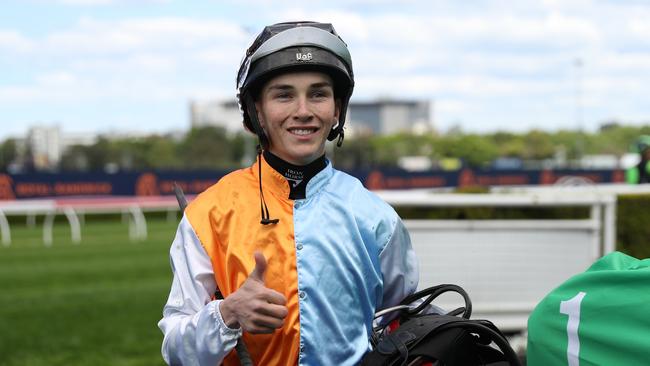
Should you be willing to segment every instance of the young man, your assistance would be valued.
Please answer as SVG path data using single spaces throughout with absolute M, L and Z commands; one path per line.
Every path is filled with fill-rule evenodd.
M 229 365 L 238 364 L 233 349 L 240 336 L 255 365 L 357 365 L 368 350 L 374 312 L 392 306 L 416 289 L 418 280 L 417 265 L 408 234 L 399 217 L 391 207 L 363 187 L 357 179 L 334 169 L 324 154 L 326 140 L 342 142 L 346 110 L 354 83 L 351 60 L 347 47 L 330 24 L 307 22 L 277 23 L 265 28 L 247 52 L 238 75 L 238 95 L 246 127 L 257 134 L 264 149 L 258 151 L 258 159 L 251 167 L 233 172 L 197 197 L 186 209 L 170 251 L 174 276 L 171 291 L 159 325 L 164 334 L 162 354 L 168 364 Z M 223 297 L 211 295 L 218 289 Z

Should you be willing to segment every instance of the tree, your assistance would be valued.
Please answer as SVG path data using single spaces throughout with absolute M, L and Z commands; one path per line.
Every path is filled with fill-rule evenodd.
M 9 165 L 16 161 L 17 157 L 17 150 L 16 141 L 13 139 L 8 139 L 0 145 L 0 171 L 8 171 Z
M 527 159 L 540 160 L 552 158 L 555 152 L 555 148 L 549 135 L 549 133 L 538 130 L 532 130 L 524 135 L 524 141 L 526 148 L 524 152 L 524 158 Z
M 383 166 L 396 166 L 400 157 L 409 156 L 426 156 L 431 157 L 433 154 L 433 138 L 429 135 L 419 135 L 400 133 L 399 134 L 384 136 L 379 136 L 372 138 L 368 141 L 372 155 L 373 163 Z
M 518 135 L 513 133 L 500 131 L 495 133 L 491 135 L 486 136 L 492 143 L 498 151 L 498 157 L 512 157 L 521 158 L 524 154 L 526 148 L 525 143 L 521 135 Z
M 466 164 L 472 167 L 481 167 L 487 165 L 499 155 L 498 150 L 494 144 L 480 135 L 472 134 L 462 135 L 446 136 L 439 139 L 436 144 L 436 151 L 441 157 L 450 158 L 460 158 L 464 160 Z
M 116 158 L 117 154 L 111 143 L 107 138 L 103 137 L 99 137 L 96 143 L 87 147 L 88 169 L 92 171 L 103 171 L 109 162 L 116 163 Z
M 59 165 L 59 169 L 65 171 L 89 171 L 89 155 L 87 146 L 79 145 L 74 145 L 67 148 L 62 155 L 60 161 Z
M 650 126 L 626 126 L 619 123 L 594 133 L 566 130 L 551 132 L 533 130 L 522 134 L 501 131 L 483 135 L 465 133 L 458 129 L 445 135 L 419 135 L 404 133 L 382 136 L 362 136 L 347 139 L 340 149 L 331 145 L 330 156 L 339 168 L 347 170 L 380 166 L 396 166 L 401 156 L 425 156 L 433 159 L 450 158 L 461 158 L 468 166 L 481 167 L 488 165 L 497 157 L 508 157 L 529 160 L 542 160 L 556 157 L 560 151 L 567 160 L 577 160 L 585 154 L 610 154 L 621 155 L 628 152 L 631 144 L 642 134 L 650 134 Z M 101 136 L 94 145 L 86 146 L 73 146 L 64 153 L 60 166 L 63 170 L 105 170 L 107 166 L 116 166 L 123 170 L 164 169 L 234 169 L 249 164 L 254 156 L 254 147 L 257 143 L 255 136 L 244 132 L 230 135 L 222 128 L 210 126 L 192 129 L 179 141 L 168 135 L 152 135 L 147 137 L 110 140 Z M 29 161 L 29 150 L 17 154 L 15 141 L 8 140 L 0 145 L 0 168 L 6 170 L 9 163 L 16 160 Z
M 239 166 L 239 162 L 234 161 L 232 153 L 232 147 L 224 128 L 208 126 L 207 127 L 193 128 L 188 134 L 186 138 L 181 145 L 181 154 L 183 158 L 184 166 L 189 169 L 218 169 L 231 168 L 235 166 Z
M 374 165 L 375 159 L 374 147 L 371 144 L 371 139 L 367 137 L 351 138 L 346 139 L 341 147 L 333 147 L 333 159 L 335 162 L 337 167 L 344 170 L 351 170 L 360 168 L 365 169 L 369 169 Z
M 231 140 L 231 159 L 233 164 L 237 164 L 240 166 L 245 165 L 249 165 L 255 158 L 255 149 L 254 149 L 257 144 L 257 138 L 251 134 L 247 132 L 241 132 L 234 135 Z
M 176 143 L 171 138 L 159 136 L 151 136 L 142 141 L 143 164 L 148 168 L 159 169 L 180 169 L 183 165 L 183 161 L 180 155 L 180 150 Z

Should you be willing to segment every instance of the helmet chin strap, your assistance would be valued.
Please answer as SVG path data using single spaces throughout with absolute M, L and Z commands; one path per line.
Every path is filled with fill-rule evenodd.
M 343 128 L 339 128 L 338 137 L 337 144 L 336 142 L 337 147 L 341 147 L 344 139 L 344 132 Z
M 275 224 L 279 223 L 279 219 L 271 219 L 267 204 L 266 204 L 263 192 L 262 181 L 262 163 L 263 158 L 262 155 L 263 147 L 268 147 L 268 139 L 259 121 L 254 101 L 251 95 L 248 92 L 244 97 L 246 101 L 247 113 L 253 127 L 258 138 L 259 142 L 257 146 L 258 174 L 260 197 L 261 220 L 260 224 L 264 225 Z
M 337 120 L 334 126 L 330 131 L 327 138 L 330 141 L 332 141 L 338 137 L 336 145 L 340 148 L 342 144 L 344 139 L 344 131 L 338 120 Z
M 260 192 L 260 199 L 261 215 L 261 219 L 260 224 L 264 225 L 275 224 L 279 223 L 279 219 L 271 219 L 270 215 L 264 196 L 262 186 L 262 148 L 260 144 L 257 145 L 258 167 L 259 186 Z

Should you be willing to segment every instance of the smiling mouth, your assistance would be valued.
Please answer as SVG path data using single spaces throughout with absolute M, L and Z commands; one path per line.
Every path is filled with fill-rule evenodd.
M 314 133 L 319 129 L 315 128 L 291 128 L 293 129 L 289 129 L 289 132 L 295 135 L 302 136 L 310 135 L 310 134 Z

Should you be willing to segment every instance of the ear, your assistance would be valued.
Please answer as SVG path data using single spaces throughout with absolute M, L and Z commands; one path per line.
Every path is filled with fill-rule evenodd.
M 341 108 L 342 103 L 340 99 L 335 99 L 335 110 L 334 115 L 335 121 L 339 121 L 340 116 Z

